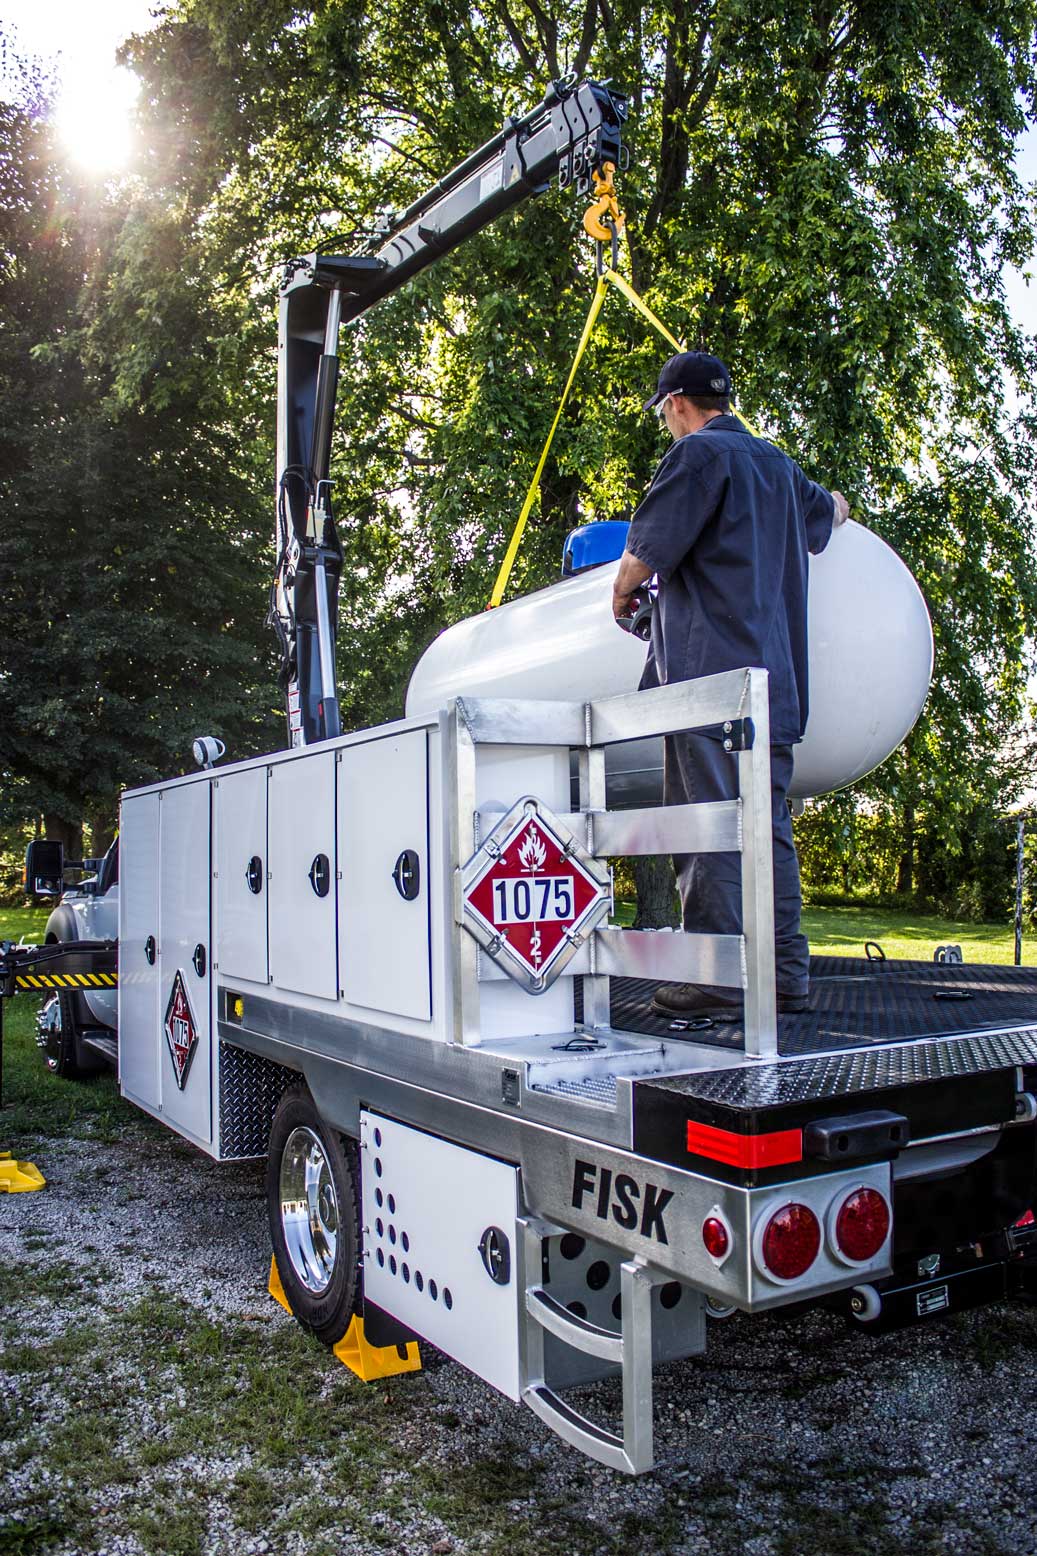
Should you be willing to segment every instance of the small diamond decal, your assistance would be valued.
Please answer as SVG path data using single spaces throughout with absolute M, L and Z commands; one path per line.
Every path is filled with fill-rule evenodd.
M 179 1089 L 183 1091 L 198 1038 L 198 1032 L 191 1008 L 182 972 L 178 969 L 175 975 L 164 1022 L 164 1029 Z

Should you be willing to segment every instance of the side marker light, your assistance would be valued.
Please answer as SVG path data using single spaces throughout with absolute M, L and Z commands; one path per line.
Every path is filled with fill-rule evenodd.
M 709 1216 L 702 1224 L 702 1239 L 707 1252 L 715 1261 L 724 1259 L 730 1248 L 730 1239 L 727 1227 L 719 1217 Z

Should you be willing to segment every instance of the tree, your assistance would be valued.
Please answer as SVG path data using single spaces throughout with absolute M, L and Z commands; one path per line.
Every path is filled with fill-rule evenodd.
M 262 629 L 264 517 L 256 492 L 247 418 L 228 406 L 235 393 L 231 324 L 182 264 L 185 249 L 176 224 L 130 196 L 108 200 L 75 183 L 59 163 L 38 104 L 0 103 L 0 411 L 0 490 L 6 513 L 0 555 L 7 587 L 1 674 L 12 716 L 0 728 L 0 771 L 5 772 L 0 820 L 17 823 L 43 813 L 48 831 L 78 853 L 84 816 L 98 836 L 111 829 L 118 790 L 184 769 L 194 735 L 211 728 L 241 754 L 265 748 L 272 736 L 271 655 Z M 134 288 L 124 286 L 126 253 L 133 255 Z
M 1018 697 L 1021 635 L 1033 611 L 1028 512 L 1019 504 L 1029 473 L 1034 350 L 1012 325 L 1003 300 L 1002 269 L 1032 252 L 1032 209 L 1011 167 L 1014 140 L 1034 99 L 1031 4 L 1001 15 L 968 6 L 950 19 L 928 3 L 896 17 L 880 6 L 722 4 L 557 8 L 501 0 L 483 12 L 436 0 L 410 7 L 226 5 L 226 0 L 186 0 L 129 52 L 145 79 L 168 187 L 188 190 L 199 218 L 215 225 L 229 274 L 342 229 L 362 233 L 461 157 L 565 68 L 614 75 L 632 95 L 634 162 L 622 184 L 635 278 L 693 342 L 707 341 L 730 360 L 742 403 L 818 476 L 839 479 L 923 577 L 938 614 L 948 591 L 947 550 L 997 506 L 1001 515 L 978 553 L 961 557 L 969 588 L 958 615 L 1017 671 L 997 677 L 1009 702 Z M 347 334 L 339 489 L 348 486 L 347 555 L 361 583 L 390 578 L 390 597 L 430 625 L 480 607 L 569 360 L 591 281 L 575 201 L 554 193 L 484 233 Z M 514 580 L 516 589 L 545 581 L 556 568 L 560 535 L 576 516 L 630 510 L 660 449 L 638 406 L 666 348 L 611 301 Z M 1014 429 L 999 411 L 1008 392 L 1022 397 Z M 958 674 L 957 644 L 948 642 L 948 672 Z
M 939 828 L 953 848 L 1020 709 L 1036 601 L 1031 527 L 1034 345 L 1014 329 L 1003 300 L 1004 265 L 1025 263 L 1033 248 L 1032 204 L 1012 169 L 1014 140 L 1035 103 L 1033 0 L 997 12 L 967 3 L 949 16 L 929 0 L 895 12 L 875 4 L 663 0 L 655 6 L 588 0 L 576 9 L 509 0 L 476 11 L 446 0 L 380 6 L 183 0 L 127 52 L 145 82 L 146 192 L 126 209 L 105 285 L 123 321 L 91 332 L 112 351 L 114 404 L 154 411 L 168 393 L 180 409 L 182 447 L 214 437 L 211 418 L 192 414 L 191 397 L 212 394 L 243 485 L 268 471 L 271 430 L 256 402 L 267 391 L 277 262 L 316 244 L 361 245 L 390 207 L 400 208 L 568 68 L 615 77 L 631 95 L 633 163 L 621 182 L 634 280 L 692 344 L 707 343 L 730 363 L 742 405 L 816 476 L 838 483 L 902 553 L 924 585 L 937 632 L 937 690 L 910 747 L 867 790 L 906 822 Z M 346 716 L 363 723 L 397 710 L 413 656 L 437 627 L 481 607 L 572 355 L 593 279 L 575 200 L 555 191 L 479 236 L 345 333 L 335 474 L 346 557 L 341 665 Z M 518 591 L 551 579 L 566 528 L 581 518 L 629 513 L 661 448 L 639 408 L 666 348 L 611 297 L 560 438 L 512 585 Z M 198 303 L 199 328 L 174 331 L 163 307 L 165 284 Z M 202 353 L 202 367 L 162 356 L 175 338 Z M 165 268 L 154 244 L 166 224 L 180 268 Z

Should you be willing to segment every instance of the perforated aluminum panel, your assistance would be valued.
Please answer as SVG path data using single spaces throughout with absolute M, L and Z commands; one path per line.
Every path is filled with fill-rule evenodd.
M 520 1397 L 519 1368 L 520 1293 L 516 1223 L 518 1204 L 518 1168 L 369 1112 L 361 1112 L 364 1285 L 366 1297 L 514 1400 Z M 508 1245 L 510 1269 L 500 1284 L 491 1278 L 480 1254 L 480 1242 L 488 1228 L 495 1228 Z
M 573 1314 L 618 1333 L 621 1327 L 620 1266 L 627 1255 L 604 1243 L 570 1232 L 545 1239 L 543 1257 L 543 1288 Z M 700 1353 L 705 1349 L 705 1299 L 701 1292 L 675 1280 L 654 1288 L 652 1295 L 652 1361 L 659 1362 Z M 590 1357 L 549 1334 L 544 1337 L 547 1380 L 555 1389 L 619 1374 L 619 1367 Z

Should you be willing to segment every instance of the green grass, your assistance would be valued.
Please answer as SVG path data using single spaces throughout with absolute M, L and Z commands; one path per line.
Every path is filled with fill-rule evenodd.
M 365 1387 L 295 1326 L 212 1320 L 182 1299 L 158 1291 L 121 1311 L 96 1309 L 77 1325 L 73 1380 L 65 1340 L 10 1347 L 12 1377 L 37 1386 L 59 1382 L 68 1404 L 44 1425 L 22 1421 L 19 1442 L 23 1454 L 45 1458 L 53 1478 L 52 1506 L 20 1508 L 28 1523 L 17 1530 L 0 1522 L 0 1552 L 44 1552 L 62 1539 L 86 1550 L 96 1502 L 119 1503 L 119 1533 L 132 1532 L 151 1556 L 197 1556 L 213 1542 L 211 1503 L 218 1494 L 237 1532 L 265 1535 L 274 1551 L 301 1540 L 310 1552 L 334 1556 L 347 1533 L 370 1549 L 399 1549 L 399 1522 L 434 1519 L 458 1543 L 477 1528 L 487 1556 L 532 1556 L 548 1547 L 576 1556 L 621 1556 L 627 1538 L 605 1537 L 597 1523 L 561 1507 L 544 1507 L 517 1523 L 508 1501 L 535 1494 L 541 1470 L 516 1462 L 517 1450 L 489 1457 L 458 1452 L 457 1431 L 430 1408 L 429 1389 L 420 1373 Z M 542 1517 L 547 1513 L 565 1539 L 545 1547 Z M 201 1455 L 224 1474 L 201 1480 L 193 1469 Z M 640 1532 L 667 1533 L 669 1527 L 648 1515 Z M 0 1336 L 16 1338 L 18 1323 L 0 1319 Z M 121 1359 L 114 1376 L 109 1362 L 113 1353 Z
M 12 1149 L 19 1140 L 34 1137 L 81 1135 L 110 1140 L 123 1129 L 148 1127 L 144 1114 L 120 1098 L 115 1073 L 109 1070 L 83 1079 L 66 1080 L 49 1074 L 35 1042 L 34 1021 L 41 999 L 21 993 L 3 1004 L 3 1084 L 0 1114 L 0 1149 Z
M 805 905 L 802 923 L 814 953 L 862 955 L 865 941 L 877 941 L 890 958 L 931 960 L 937 945 L 960 944 L 965 962 L 1011 964 L 1014 957 L 1014 933 L 1010 925 L 985 923 L 963 923 L 938 917 L 866 906 L 819 906 Z M 1037 965 L 1037 935 L 1027 940 L 1024 935 L 1022 957 L 1024 965 Z
M 966 963 L 1012 964 L 1014 957 L 1014 931 L 1010 925 L 990 923 L 966 923 L 929 915 L 864 905 L 827 906 L 807 904 L 803 907 L 802 926 L 814 954 L 863 956 L 865 942 L 877 942 L 892 959 L 931 960 L 938 944 L 959 944 Z M 635 909 L 632 901 L 617 899 L 614 923 L 632 925 Z M 1037 935 L 1023 938 L 1022 964 L 1037 965 Z
M 23 937 L 30 943 L 37 943 L 42 940 L 46 922 L 52 910 L 51 905 L 40 907 L 26 907 L 0 908 L 0 940 L 18 940 Z
M 42 1000 L 25 993 L 2 1003 L 3 1039 L 2 1107 L 0 1111 L 0 1149 L 11 1149 L 21 1138 L 77 1134 L 109 1139 L 127 1126 L 148 1127 L 144 1115 L 120 1098 L 114 1072 L 105 1072 L 80 1080 L 64 1080 L 48 1074 L 34 1039 L 34 1021 Z M 41 943 L 51 906 L 0 909 L 0 940 L 25 940 L 30 943 Z

